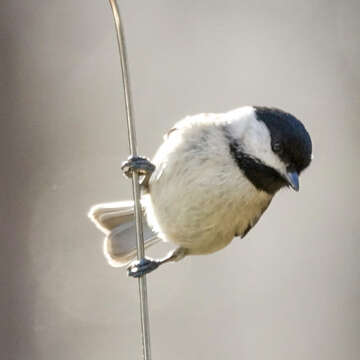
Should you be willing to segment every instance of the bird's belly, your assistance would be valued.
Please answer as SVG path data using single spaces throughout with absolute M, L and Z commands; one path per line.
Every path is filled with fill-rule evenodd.
M 206 254 L 215 252 L 227 246 L 236 235 L 242 235 L 251 223 L 253 218 L 257 216 L 263 202 L 262 194 L 254 188 L 251 184 L 243 183 L 240 188 L 226 185 L 221 188 L 209 183 L 199 187 L 194 185 L 186 187 L 186 191 L 178 188 L 176 192 L 172 190 L 167 193 L 165 185 L 158 192 L 153 188 L 146 207 L 148 221 L 162 239 L 187 249 L 189 254 Z M 266 202 L 268 196 L 265 194 Z
M 183 241 L 187 239 L 179 238 L 173 238 L 173 242 L 180 246 L 184 247 L 188 250 L 188 254 L 196 255 L 205 254 L 209 254 L 220 250 L 226 246 L 231 242 L 234 237 L 234 231 L 218 231 L 215 229 L 210 232 L 204 232 L 195 234 L 191 234 L 191 241 Z

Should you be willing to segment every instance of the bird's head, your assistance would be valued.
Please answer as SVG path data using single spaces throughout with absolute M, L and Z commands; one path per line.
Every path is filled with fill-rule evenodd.
M 230 125 L 231 130 L 230 139 L 230 150 L 239 167 L 250 181 L 260 190 L 273 194 L 282 187 L 288 186 L 297 191 L 299 190 L 299 174 L 310 164 L 312 157 L 312 144 L 311 139 L 303 124 L 296 118 L 292 115 L 279 109 L 253 106 L 244 108 L 240 113 L 239 121 L 233 121 Z

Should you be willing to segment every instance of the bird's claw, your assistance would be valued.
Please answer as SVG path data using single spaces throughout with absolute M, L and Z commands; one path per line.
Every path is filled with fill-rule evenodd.
M 155 165 L 152 164 L 147 158 L 138 156 L 132 156 L 128 158 L 128 160 L 122 163 L 121 168 L 124 173 L 127 177 L 132 177 L 133 170 L 134 171 L 140 176 L 147 175 L 151 175 L 151 174 L 155 169 Z
M 135 278 L 138 278 L 156 269 L 161 263 L 160 261 L 151 259 L 146 257 L 136 261 L 132 262 L 127 269 L 128 271 L 128 275 Z

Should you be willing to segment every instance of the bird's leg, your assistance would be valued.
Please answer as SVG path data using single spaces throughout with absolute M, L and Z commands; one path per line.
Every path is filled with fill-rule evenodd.
M 152 174 L 155 169 L 155 165 L 152 164 L 147 158 L 138 156 L 130 156 L 127 161 L 122 163 L 121 168 L 127 177 L 131 178 L 134 171 L 140 176 L 144 176 L 140 184 L 142 188 L 146 191 L 148 190 L 148 186 L 150 178 Z
M 179 247 L 169 252 L 168 255 L 161 259 L 152 259 L 146 257 L 136 261 L 132 262 L 127 269 L 128 271 L 128 275 L 137 278 L 151 272 L 157 268 L 164 263 L 178 261 L 182 259 L 186 256 L 187 252 L 186 248 Z

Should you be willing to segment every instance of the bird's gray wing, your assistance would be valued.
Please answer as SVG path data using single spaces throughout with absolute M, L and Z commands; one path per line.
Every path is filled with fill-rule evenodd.
M 263 213 L 265 212 L 269 205 L 271 201 L 271 199 L 268 200 L 268 201 L 264 203 L 264 204 L 260 209 L 258 213 L 249 223 L 245 230 L 242 234 L 236 234 L 242 238 L 244 238 L 247 234 L 256 224 L 259 220 Z

